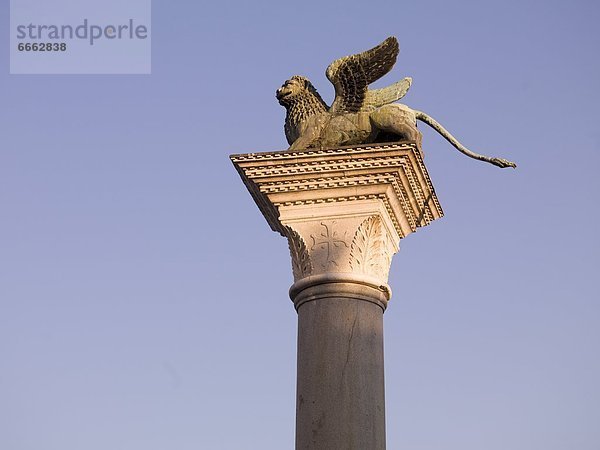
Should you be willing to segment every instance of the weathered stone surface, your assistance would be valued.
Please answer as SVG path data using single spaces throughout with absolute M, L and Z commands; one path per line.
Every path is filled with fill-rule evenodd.
M 313 449 L 328 450 L 332 449 L 379 450 L 385 449 L 385 415 L 383 337 L 383 309 L 375 303 L 355 298 L 363 296 L 370 297 L 380 295 L 375 289 L 351 284 L 329 286 L 329 293 L 320 286 L 311 289 L 322 297 L 317 301 L 306 302 L 298 310 L 298 339 L 296 425 L 296 449 Z
M 370 90 L 368 86 L 389 72 L 395 63 L 399 52 L 399 45 L 395 37 L 389 37 L 379 45 L 367 51 L 338 59 L 327 68 L 326 75 L 334 86 L 336 96 L 332 105 L 328 106 L 308 79 L 297 75 L 290 78 L 275 93 L 280 104 L 286 108 L 285 134 L 292 151 L 314 148 L 334 148 L 347 145 L 366 144 L 409 140 L 421 143 L 421 134 L 417 129 L 417 120 L 424 122 L 437 131 L 457 149 L 467 156 L 502 167 L 516 167 L 515 163 L 501 158 L 493 158 L 475 153 L 466 148 L 441 125 L 427 114 L 393 102 L 402 98 L 411 86 L 412 79 L 408 77 L 385 88 Z

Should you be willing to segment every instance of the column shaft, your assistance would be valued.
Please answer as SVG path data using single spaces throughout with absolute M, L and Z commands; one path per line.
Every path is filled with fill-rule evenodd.
M 385 450 L 385 417 L 383 339 L 383 309 L 380 304 L 347 294 L 331 292 L 326 298 L 300 303 L 298 310 L 298 341 L 296 443 L 296 450 Z M 370 288 L 377 298 L 382 293 Z M 325 286 L 317 286 L 312 289 L 316 291 Z

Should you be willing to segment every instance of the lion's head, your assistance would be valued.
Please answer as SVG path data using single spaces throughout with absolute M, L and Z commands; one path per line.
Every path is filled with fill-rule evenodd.
M 276 92 L 276 97 L 280 104 L 286 108 L 296 103 L 308 100 L 308 103 L 313 103 L 314 99 L 326 109 L 328 108 L 308 78 L 299 75 L 295 75 L 285 82 Z

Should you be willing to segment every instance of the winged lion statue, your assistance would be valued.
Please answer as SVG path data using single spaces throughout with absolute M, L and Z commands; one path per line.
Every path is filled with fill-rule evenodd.
M 417 141 L 420 149 L 421 135 L 416 126 L 418 120 L 424 122 L 438 132 L 458 150 L 469 157 L 503 167 L 516 167 L 515 163 L 502 158 L 489 157 L 475 153 L 466 148 L 439 123 L 427 114 L 396 102 L 405 96 L 413 80 L 407 77 L 389 86 L 379 89 L 369 89 L 369 85 L 382 77 L 390 71 L 395 63 L 399 52 L 398 40 L 392 36 L 370 50 L 336 60 L 326 69 L 326 76 L 335 87 L 335 99 L 330 107 L 326 104 L 310 81 L 306 77 L 295 75 L 288 80 L 275 92 L 279 103 L 286 108 L 285 134 L 291 150 L 301 150 L 313 148 L 329 148 L 347 145 L 392 142 L 403 140 Z

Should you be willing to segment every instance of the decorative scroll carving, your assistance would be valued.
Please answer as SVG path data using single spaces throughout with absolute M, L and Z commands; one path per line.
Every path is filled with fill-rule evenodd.
M 360 224 L 352 242 L 350 254 L 350 264 L 353 270 L 369 275 L 387 279 L 391 262 L 391 258 L 387 236 L 383 229 L 382 223 L 379 216 L 371 216 Z
M 312 273 L 312 265 L 308 251 L 305 243 L 301 236 L 294 230 L 289 227 L 286 227 L 288 241 L 292 262 L 292 268 L 295 281 L 308 276 Z

